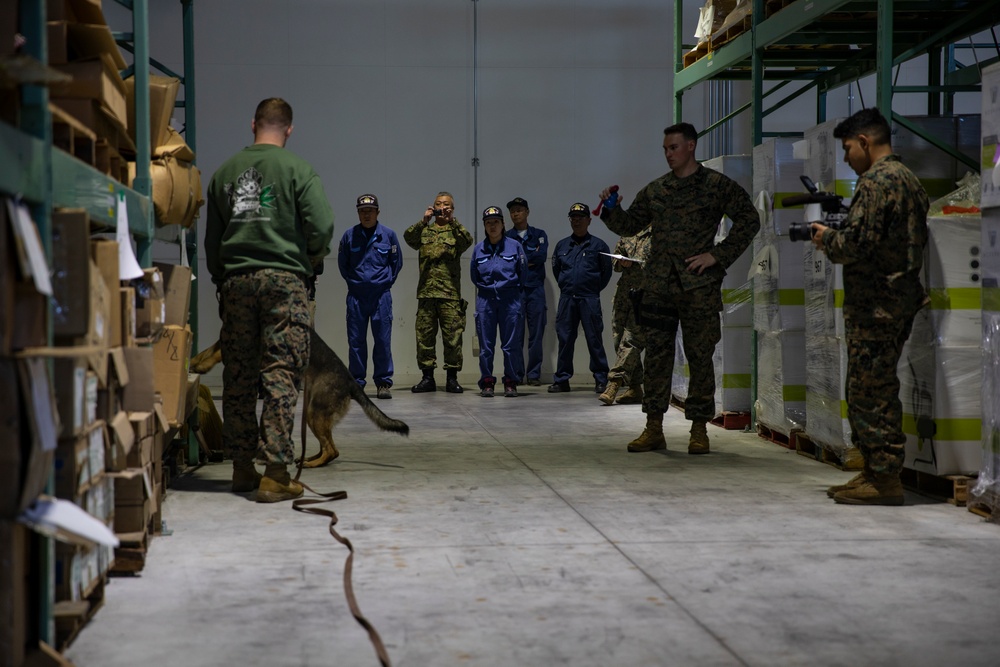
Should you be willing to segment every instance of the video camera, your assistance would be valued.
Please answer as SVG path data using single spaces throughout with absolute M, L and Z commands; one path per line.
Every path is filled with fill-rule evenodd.
M 824 215 L 823 220 L 816 220 L 831 229 L 837 230 L 841 229 L 847 216 L 848 208 L 843 205 L 843 197 L 837 194 L 819 191 L 814 182 L 806 175 L 801 175 L 800 179 L 809 194 L 784 197 L 781 202 L 784 207 L 812 204 L 819 204 Z M 811 221 L 800 223 L 792 223 L 789 228 L 789 240 L 794 242 L 801 241 L 809 241 L 813 234 Z

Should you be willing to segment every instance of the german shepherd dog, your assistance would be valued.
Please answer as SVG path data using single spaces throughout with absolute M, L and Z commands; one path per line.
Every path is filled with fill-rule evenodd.
M 312 468 L 325 465 L 340 456 L 332 437 L 332 430 L 347 412 L 352 399 L 360 405 L 365 414 L 380 430 L 393 432 L 408 436 L 409 426 L 402 421 L 389 418 L 367 396 L 338 356 L 314 330 L 310 329 L 310 358 L 305 373 L 306 391 L 304 413 L 304 420 L 321 444 L 320 452 L 302 462 L 302 468 Z M 222 361 L 221 347 L 218 341 L 191 359 L 190 370 L 195 373 L 205 373 Z

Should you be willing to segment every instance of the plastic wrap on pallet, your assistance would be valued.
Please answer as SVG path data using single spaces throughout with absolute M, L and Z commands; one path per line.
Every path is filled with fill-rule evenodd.
M 928 219 L 929 238 L 925 266 L 926 285 L 931 297 L 931 311 L 936 341 L 938 345 L 978 345 L 982 340 L 981 321 L 982 276 L 981 239 L 982 217 L 978 210 L 980 181 L 977 174 L 964 177 L 960 188 L 932 204 Z
M 752 159 L 753 164 L 751 193 L 756 199 L 762 192 L 766 194 L 769 205 L 768 231 L 777 235 L 787 234 L 789 222 L 802 222 L 803 206 L 785 208 L 781 203 L 784 197 L 805 193 L 800 178 L 804 171 L 804 160 L 794 157 L 794 140 L 790 138 L 777 138 L 768 140 L 753 148 Z M 764 231 L 764 220 L 762 220 L 762 231 Z
M 846 451 L 851 445 L 851 430 L 847 415 L 845 395 L 845 384 L 847 369 L 846 339 L 839 337 L 806 335 L 806 413 L 808 417 L 805 430 L 810 439 L 818 445 L 835 453 L 842 459 L 847 457 Z
M 775 431 L 789 435 L 793 429 L 803 429 L 806 424 L 806 412 L 805 333 L 800 331 L 782 331 L 778 332 L 758 332 L 757 343 L 757 397 L 755 409 L 758 422 Z
M 971 474 L 978 471 L 981 461 L 981 385 L 983 373 L 981 345 L 936 345 L 931 314 L 926 309 L 917 314 L 910 337 L 903 350 L 897 372 L 900 379 L 900 397 L 903 407 L 903 430 L 906 437 L 906 467 L 936 475 Z
M 995 63 L 981 70 L 981 100 L 982 104 L 981 121 L 981 147 L 976 155 L 980 155 L 981 175 L 981 208 L 1000 207 L 1000 63 Z
M 786 236 L 765 235 L 762 231 L 756 236 L 753 244 L 754 260 L 752 273 L 754 285 L 753 316 L 753 326 L 756 330 L 769 332 L 786 331 L 805 331 L 805 304 L 803 259 L 806 244 L 792 241 Z
M 804 252 L 803 271 L 805 323 L 803 328 L 808 336 L 845 336 L 843 315 L 843 266 L 829 261 L 825 254 L 810 244 L 805 244 Z
M 981 459 L 978 477 L 970 492 L 973 501 L 991 509 L 993 518 L 1000 517 L 1000 308 L 996 310 L 983 312 L 983 358 L 981 396 L 983 411 L 981 450 Z
M 807 129 L 803 134 L 808 147 L 804 171 L 823 191 L 834 192 L 845 198 L 844 204 L 849 204 L 854 192 L 857 180 L 857 176 L 848 164 L 843 161 L 842 141 L 833 137 L 833 130 L 844 119 L 835 119 Z
M 722 325 L 736 327 L 751 326 L 752 318 L 752 285 L 748 278 L 753 257 L 752 247 L 748 247 L 734 263 L 727 268 L 722 287 L 724 306 L 722 317 Z M 751 170 L 752 166 L 752 159 L 750 155 L 718 156 L 702 163 L 705 167 L 719 172 L 729 177 L 749 193 L 752 186 Z M 717 244 L 723 241 L 731 231 L 732 221 L 725 216 L 720 223 L 714 242 Z
M 749 412 L 751 405 L 750 379 L 751 365 L 751 327 L 733 327 L 723 326 L 722 331 L 722 339 L 716 347 L 713 357 L 715 373 L 715 415 L 719 416 L 724 412 Z M 682 403 L 686 398 L 690 380 L 690 370 L 683 348 L 683 339 L 682 332 L 678 332 L 672 381 L 672 395 Z

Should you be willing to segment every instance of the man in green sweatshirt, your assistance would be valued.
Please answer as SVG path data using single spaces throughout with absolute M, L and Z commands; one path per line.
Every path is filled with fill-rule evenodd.
M 330 251 L 334 215 L 317 174 L 309 164 L 284 148 L 293 128 L 291 106 L 280 98 L 268 98 L 258 105 L 251 127 L 256 141 L 220 165 L 210 181 L 204 246 L 208 267 L 219 296 L 222 327 L 224 441 L 233 453 L 233 492 L 257 491 L 257 502 L 273 502 L 295 498 L 303 494 L 303 487 L 290 479 L 287 464 L 294 462 L 293 433 L 297 386 L 309 361 L 310 319 L 306 282 Z M 255 413 L 259 385 L 265 398 L 260 423 Z M 266 464 L 262 479 L 254 463 Z

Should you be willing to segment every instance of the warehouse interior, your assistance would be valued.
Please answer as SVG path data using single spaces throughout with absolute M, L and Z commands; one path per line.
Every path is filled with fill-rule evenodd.
M 0 392 L 0 468 L 7 491 L 0 512 L 0 665 L 133 665 L 141 660 L 190 664 L 603 665 L 994 665 L 1000 589 L 1000 307 L 998 303 L 1000 207 L 1000 51 L 996 2 L 875 0 L 636 0 L 614 3 L 511 0 L 311 1 L 18 0 L 0 7 Z M 393 292 L 394 398 L 377 406 L 410 427 L 408 438 L 377 430 L 357 406 L 333 429 L 341 458 L 301 476 L 317 492 L 346 491 L 346 499 L 328 504 L 354 552 L 332 539 L 323 518 L 230 492 L 232 467 L 221 447 L 222 364 L 201 375 L 189 372 L 189 358 L 218 340 L 221 322 L 204 255 L 205 188 L 218 165 L 250 142 L 256 102 L 275 95 L 290 101 L 296 116 L 288 148 L 315 167 L 335 214 L 335 240 L 317 285 L 315 331 L 346 359 L 345 284 L 338 274 L 336 240 L 356 222 L 355 199 L 368 191 L 380 199 L 380 221 L 402 235 L 441 190 L 454 194 L 457 218 L 481 241 L 480 211 L 519 196 L 530 202 L 530 222 L 556 241 L 571 234 L 565 211 L 574 202 L 596 205 L 602 188 L 617 183 L 625 203 L 664 171 L 662 128 L 684 119 L 701 131 L 697 159 L 739 182 L 759 207 L 762 231 L 726 277 L 711 455 L 687 456 L 686 361 L 678 344 L 664 451 L 633 455 L 624 448 L 644 427 L 640 406 L 599 404 L 582 339 L 576 346 L 572 393 L 548 395 L 544 387 L 555 368 L 557 286 L 549 275 L 542 387 L 524 387 L 518 399 L 485 401 L 476 393 L 478 343 L 466 327 L 462 394 L 414 394 L 417 252 L 403 245 L 403 268 Z M 849 200 L 856 180 L 831 132 L 836 122 L 870 105 L 892 118 L 894 148 L 921 179 L 932 203 L 924 279 L 933 301 L 916 322 L 900 367 L 907 448 L 904 507 L 844 507 L 827 499 L 826 487 L 848 480 L 860 467 L 843 404 L 845 353 L 840 273 L 787 231 L 804 211 L 780 206 L 781 196 L 802 191 L 801 174 Z M 617 238 L 595 217 L 589 230 L 613 247 Z M 353 618 L 346 591 L 351 587 L 369 630 Z M 600 297 L 609 323 L 616 277 Z M 463 270 L 465 298 L 476 289 Z

